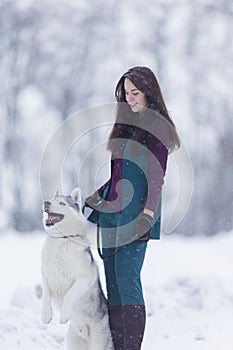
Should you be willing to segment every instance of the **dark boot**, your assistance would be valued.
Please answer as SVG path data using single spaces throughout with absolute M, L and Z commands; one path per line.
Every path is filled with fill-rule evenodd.
M 145 328 L 145 318 L 146 320 L 145 311 L 145 305 L 124 305 L 122 306 L 110 306 L 109 309 L 110 326 L 112 334 L 115 350 L 140 350 Z
M 108 307 L 110 328 L 114 345 L 114 349 L 117 350 L 123 350 L 124 348 L 123 325 L 122 307 L 121 305 L 117 306 L 113 305 L 111 307 L 111 305 Z
M 141 344 L 142 342 L 145 329 L 146 316 L 145 311 L 145 306 L 143 305 L 124 305 L 123 308 L 123 317 L 124 339 L 124 350 L 140 350 L 141 348 Z

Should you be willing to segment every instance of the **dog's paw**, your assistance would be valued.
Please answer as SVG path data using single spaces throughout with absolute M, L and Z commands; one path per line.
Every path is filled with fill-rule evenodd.
M 46 311 L 42 313 L 41 318 L 42 322 L 46 324 L 49 324 L 51 321 L 53 317 L 53 315 L 52 310 L 48 310 L 50 311 Z
M 70 318 L 69 317 L 65 312 L 62 312 L 60 315 L 59 323 L 62 324 L 64 324 L 68 322 Z

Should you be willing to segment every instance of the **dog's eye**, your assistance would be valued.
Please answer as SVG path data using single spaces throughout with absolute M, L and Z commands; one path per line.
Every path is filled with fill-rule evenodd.
M 65 206 L 67 204 L 64 202 L 59 202 L 59 204 Z

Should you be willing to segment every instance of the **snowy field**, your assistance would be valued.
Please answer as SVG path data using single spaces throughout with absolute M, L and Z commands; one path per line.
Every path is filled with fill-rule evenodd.
M 147 323 L 145 337 L 142 350 L 232 350 L 233 346 L 233 233 L 229 234 L 225 233 L 211 238 L 189 238 L 165 237 L 159 242 L 150 242 L 143 272 L 144 289 L 147 308 Z M 17 349 L 26 350 L 54 350 L 65 349 L 64 337 L 67 325 L 59 325 L 55 319 L 50 325 L 43 325 L 40 320 L 41 302 L 39 298 L 41 281 L 40 268 L 40 251 L 46 235 L 42 232 L 35 234 L 19 236 L 8 231 L 0 236 L 0 264 L 1 286 L 0 311 L 0 350 L 13 350 Z M 103 277 L 102 270 L 100 264 L 100 272 Z

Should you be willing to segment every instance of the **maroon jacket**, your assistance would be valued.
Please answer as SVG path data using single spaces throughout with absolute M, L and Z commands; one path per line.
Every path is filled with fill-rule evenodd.
M 167 165 L 168 150 L 169 144 L 169 139 L 168 128 L 160 126 L 159 130 L 155 130 L 153 133 L 147 133 L 147 140 L 146 144 L 147 151 L 144 160 L 147 164 L 148 174 L 147 173 L 148 190 L 144 199 L 144 208 L 148 209 L 154 212 L 157 210 L 159 203 Z M 111 175 L 109 180 L 102 186 L 98 190 L 100 195 L 103 196 L 104 191 L 108 186 L 107 195 L 104 195 L 104 199 L 108 201 L 111 208 L 115 211 L 121 211 L 121 204 L 122 194 L 119 188 L 116 190 L 117 183 L 123 178 L 122 174 L 124 173 L 123 168 L 124 163 L 122 158 L 111 158 Z M 130 157 L 123 152 L 123 158 Z M 131 140 L 134 140 L 134 135 L 132 134 Z M 118 200 L 116 200 L 118 196 Z

